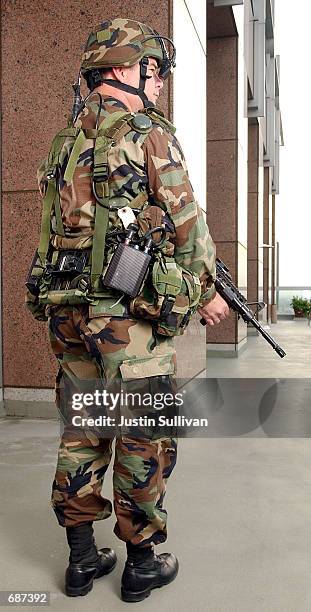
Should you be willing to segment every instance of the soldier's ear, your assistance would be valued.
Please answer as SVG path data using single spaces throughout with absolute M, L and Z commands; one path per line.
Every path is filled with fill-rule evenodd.
M 118 67 L 113 67 L 111 68 L 111 72 L 112 74 L 114 79 L 116 80 L 120 80 L 119 75 L 120 68 Z
M 135 71 L 136 70 L 137 70 L 136 66 L 140 64 L 136 64 L 130 67 L 123 66 L 119 67 L 112 67 L 111 70 L 114 76 L 114 78 L 120 82 L 124 83 L 128 83 L 129 77 L 133 78 L 132 76 Z M 138 71 L 137 78 L 139 78 L 139 69 Z
M 122 67 L 112 67 L 112 69 L 111 70 L 113 74 L 115 79 L 121 82 L 126 82 L 128 75 L 128 68 L 126 67 L 120 66 Z

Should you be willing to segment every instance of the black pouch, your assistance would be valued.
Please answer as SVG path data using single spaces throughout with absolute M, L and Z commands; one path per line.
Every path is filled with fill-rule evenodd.
M 36 249 L 29 271 L 25 285 L 28 291 L 34 296 L 38 296 L 40 291 L 40 282 L 42 277 L 44 273 L 45 268 L 42 266 L 40 258 L 37 250 Z
M 73 288 L 76 284 L 74 281 L 75 279 L 88 276 L 84 274 L 87 265 L 88 265 L 90 257 L 90 249 L 80 250 L 62 249 L 58 251 L 56 262 L 48 267 L 47 271 L 51 276 L 50 290 L 64 290 L 69 288 Z
M 37 250 L 36 250 L 30 267 L 25 285 L 26 287 L 25 304 L 27 309 L 32 315 L 36 320 L 42 321 L 46 321 L 49 319 L 46 315 L 46 306 L 40 303 L 39 299 L 40 287 L 42 278 L 44 273 L 44 269 L 41 263 L 41 261 Z

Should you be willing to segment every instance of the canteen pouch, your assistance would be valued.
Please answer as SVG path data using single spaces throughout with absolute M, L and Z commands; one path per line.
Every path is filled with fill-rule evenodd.
M 130 304 L 130 310 L 133 315 L 142 318 L 152 320 L 154 324 L 154 330 L 159 334 L 167 336 L 174 336 L 183 334 L 188 324 L 198 305 L 201 293 L 201 285 L 198 277 L 187 270 L 183 269 L 172 257 L 163 257 L 159 256 L 153 264 L 152 273 L 148 278 L 140 295 L 133 299 Z

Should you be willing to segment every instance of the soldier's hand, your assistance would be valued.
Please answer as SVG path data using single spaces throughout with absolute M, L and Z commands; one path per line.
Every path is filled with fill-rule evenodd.
M 216 294 L 212 301 L 203 307 L 198 309 L 199 314 L 203 317 L 207 324 L 212 326 L 221 322 L 219 321 L 226 319 L 229 315 L 229 308 L 227 304 L 223 298 L 217 293 Z

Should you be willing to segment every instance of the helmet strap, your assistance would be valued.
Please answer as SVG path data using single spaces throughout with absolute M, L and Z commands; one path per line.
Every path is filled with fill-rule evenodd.
M 102 82 L 111 85 L 116 88 L 122 90 L 126 92 L 134 95 L 138 95 L 141 99 L 143 103 L 144 108 L 155 108 L 155 104 L 150 101 L 147 97 L 144 90 L 147 77 L 148 58 L 142 58 L 139 63 L 140 65 L 140 74 L 139 89 L 132 86 L 113 79 L 102 79 Z

